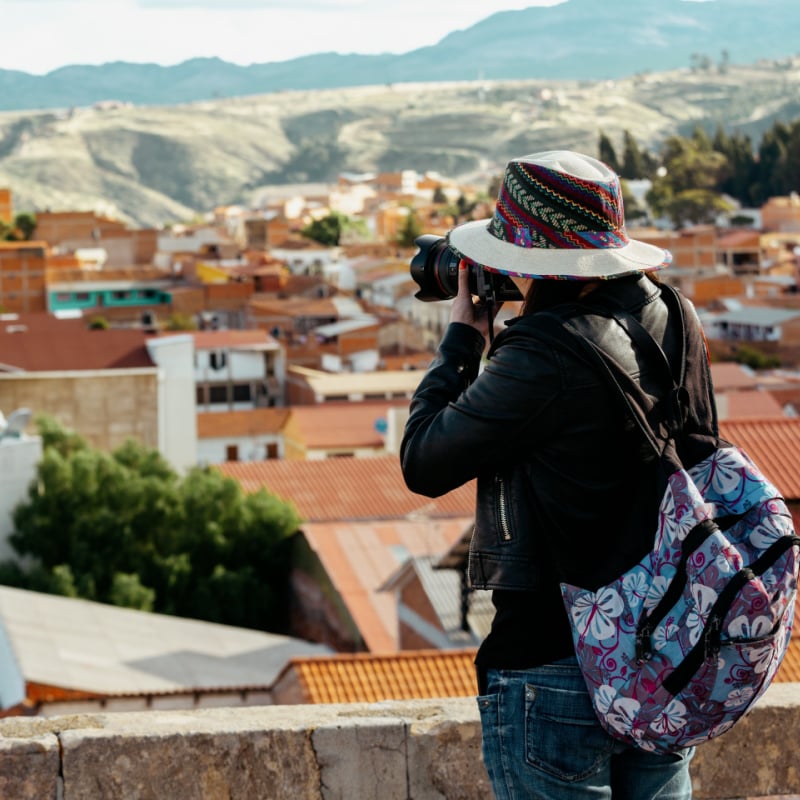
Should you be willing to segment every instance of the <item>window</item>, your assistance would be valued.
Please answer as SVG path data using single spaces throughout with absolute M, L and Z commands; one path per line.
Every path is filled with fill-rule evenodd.
M 277 443 L 268 443 L 266 446 L 266 459 L 275 459 L 279 458 L 278 446 Z
M 226 365 L 226 354 L 224 351 L 216 350 L 210 352 L 209 359 L 211 368 L 215 370 L 222 370 Z
M 233 386 L 233 398 L 234 402 L 251 402 L 252 398 L 252 389 L 250 384 L 239 384 Z
M 226 448 L 226 461 L 239 461 L 238 450 L 238 445 L 227 445 Z
M 210 403 L 214 404 L 221 403 L 227 403 L 228 399 L 227 386 L 213 386 L 209 387 L 209 395 Z

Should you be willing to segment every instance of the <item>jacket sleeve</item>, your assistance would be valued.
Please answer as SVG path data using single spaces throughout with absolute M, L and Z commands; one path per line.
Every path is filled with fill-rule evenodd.
M 554 405 L 560 384 L 557 366 L 530 355 L 520 337 L 505 337 L 484 370 L 478 375 L 484 341 L 482 336 L 469 326 L 451 322 L 443 338 L 437 356 L 420 383 L 411 402 L 410 411 L 400 449 L 401 466 L 407 486 L 414 492 L 431 497 L 440 496 L 485 472 L 495 472 L 514 459 L 515 453 L 524 454 L 535 442 L 542 413 Z

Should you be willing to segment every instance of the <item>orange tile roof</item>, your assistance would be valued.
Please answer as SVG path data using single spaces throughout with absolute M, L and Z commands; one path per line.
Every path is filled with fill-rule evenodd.
M 742 390 L 730 390 L 722 392 L 716 392 L 717 403 L 721 418 L 737 421 L 746 418 L 786 418 L 781 404 L 773 395 L 766 391 L 747 389 Z M 721 412 L 725 409 L 726 413 Z
M 374 702 L 389 700 L 474 696 L 477 689 L 474 664 L 475 649 L 447 651 L 426 650 L 403 652 L 389 656 L 385 655 L 359 654 L 314 658 L 292 658 L 285 671 L 294 671 L 308 703 L 337 703 Z
M 252 492 L 262 488 L 294 504 L 303 520 L 316 521 L 400 519 L 417 513 L 432 517 L 473 516 L 475 508 L 475 485 L 472 481 L 438 498 L 432 499 L 411 492 L 406 486 L 401 473 L 398 455 L 388 455 L 363 458 L 349 457 L 304 461 L 276 460 L 256 462 L 230 462 L 216 466 L 222 473 L 239 481 L 245 491 Z
M 260 408 L 254 409 L 214 412 L 197 412 L 197 433 L 199 439 L 243 437 L 269 433 L 276 434 L 282 430 L 289 416 L 290 410 L 286 408 Z
M 786 499 L 790 501 L 800 500 L 800 418 L 770 418 L 768 419 L 735 419 L 721 420 L 719 424 L 721 434 L 723 438 L 743 448 L 764 473 L 777 487 Z
M 386 421 L 388 407 L 408 407 L 408 399 L 400 399 L 396 401 L 387 400 L 360 402 L 328 402 L 315 405 L 295 406 L 291 407 L 291 418 L 302 446 L 313 449 L 363 447 L 384 448 L 384 436 L 375 428 L 379 420 Z
M 383 586 L 408 557 L 439 556 L 447 552 L 472 524 L 472 515 L 447 519 L 429 519 L 353 522 L 307 523 L 301 527 L 306 540 L 321 562 L 331 582 L 346 606 L 368 649 L 372 652 L 395 652 L 398 648 L 398 612 L 395 594 L 381 590 Z M 361 459 L 368 462 L 376 459 Z
M 433 650 L 405 651 L 390 655 L 356 654 L 325 657 L 299 657 L 291 659 L 283 671 L 282 677 L 291 672 L 295 674 L 306 703 L 349 703 L 428 698 L 473 696 L 477 693 L 474 663 L 475 649 L 441 651 Z M 794 636 L 774 682 L 800 682 L 800 637 Z
M 800 682 L 800 632 L 795 628 L 783 661 L 774 679 L 777 682 Z

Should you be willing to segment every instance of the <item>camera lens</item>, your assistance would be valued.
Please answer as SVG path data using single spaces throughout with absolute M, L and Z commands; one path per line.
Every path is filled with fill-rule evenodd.
M 444 237 L 424 233 L 415 240 L 418 250 L 410 262 L 410 275 L 420 288 L 415 295 L 416 300 L 433 301 L 450 299 L 458 295 L 458 267 L 460 258 L 448 245 Z M 470 266 L 468 276 L 471 293 L 485 299 L 490 297 L 496 301 L 522 300 L 522 297 L 511 278 L 476 266 Z
M 453 298 L 458 293 L 458 270 L 459 256 L 450 249 L 443 237 L 425 234 L 415 240 L 418 250 L 410 262 L 410 274 L 420 288 L 414 298 L 425 301 L 433 301 Z

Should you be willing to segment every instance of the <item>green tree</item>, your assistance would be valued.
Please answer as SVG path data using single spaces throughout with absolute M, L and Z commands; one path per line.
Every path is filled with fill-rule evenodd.
M 401 246 L 410 247 L 414 245 L 416 238 L 422 234 L 422 227 L 413 209 L 409 208 L 404 220 L 397 234 L 397 241 Z
M 621 166 L 614 147 L 610 139 L 602 130 L 599 135 L 598 148 L 598 159 L 606 164 L 612 169 L 619 174 L 621 170 Z
M 712 222 L 717 214 L 731 209 L 731 205 L 722 198 L 717 188 L 727 169 L 727 159 L 723 154 L 714 150 L 710 139 L 702 129 L 697 128 L 691 138 L 672 136 L 665 141 L 661 152 L 662 168 L 657 172 L 647 196 L 647 202 L 655 213 L 669 216 L 675 226 L 691 223 Z
M 328 215 L 320 219 L 315 219 L 301 230 L 302 235 L 315 241 L 325 246 L 337 246 L 340 242 L 343 231 L 348 224 L 348 220 L 347 216 L 338 212 L 333 212 Z
M 648 163 L 644 154 L 630 131 L 626 130 L 623 135 L 623 151 L 622 162 L 620 166 L 619 173 L 622 178 L 631 179 L 642 179 L 648 177 Z
M 11 224 L 4 224 L 0 221 L 0 238 L 11 241 L 30 241 L 36 228 L 36 220 L 33 214 L 26 212 L 18 213 Z
M 275 631 L 283 627 L 289 538 L 297 529 L 300 520 L 292 506 L 263 491 L 245 495 L 238 483 L 214 469 L 195 468 L 180 478 L 158 452 L 131 441 L 109 454 L 96 450 L 49 418 L 38 421 L 45 448 L 35 483 L 31 486 L 27 501 L 18 506 L 13 515 L 15 530 L 9 541 L 21 558 L 0 564 L 0 583 L 132 607 Z

